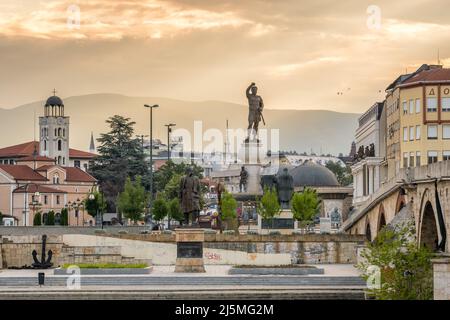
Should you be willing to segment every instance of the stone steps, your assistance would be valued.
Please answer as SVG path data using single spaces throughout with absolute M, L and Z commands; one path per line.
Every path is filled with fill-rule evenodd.
M 213 276 L 178 276 L 174 277 L 166 276 L 82 276 L 81 281 L 81 286 L 156 286 L 160 285 L 185 286 L 218 286 L 222 285 L 231 286 L 300 286 L 312 287 L 316 286 L 331 287 L 335 286 L 340 287 L 365 287 L 365 281 L 359 277 L 341 276 L 330 277 L 324 276 L 225 276 L 221 277 Z M 0 290 L 4 287 L 10 287 L 37 286 L 37 277 L 0 277 Z M 66 286 L 67 280 L 67 276 L 46 276 L 45 281 L 45 286 Z

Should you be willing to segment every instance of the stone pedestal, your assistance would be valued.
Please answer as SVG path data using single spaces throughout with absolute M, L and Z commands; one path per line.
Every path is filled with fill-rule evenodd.
M 432 260 L 433 266 L 433 278 L 434 296 L 434 300 L 450 300 L 450 254 L 446 253 Z
M 248 173 L 247 189 L 245 193 L 252 194 L 262 194 L 262 189 L 260 185 L 262 163 L 266 155 L 267 151 L 261 143 L 255 142 L 244 142 L 239 150 L 238 155 L 239 158 Z
M 177 255 L 175 270 L 175 272 L 186 273 L 196 273 L 205 272 L 203 257 L 204 229 L 176 229 Z

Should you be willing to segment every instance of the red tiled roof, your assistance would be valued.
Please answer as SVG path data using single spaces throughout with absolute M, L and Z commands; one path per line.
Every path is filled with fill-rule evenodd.
M 36 150 L 39 150 L 39 142 L 33 141 L 29 142 L 4 148 L 0 149 L 0 156 L 1 158 L 6 157 L 14 157 L 31 156 L 33 153 L 36 146 Z
M 74 167 L 61 167 L 66 170 L 66 181 L 73 182 L 95 182 L 97 181 L 94 177 L 82 170 L 78 168 Z
M 97 155 L 92 153 L 78 150 L 74 149 L 69 149 L 69 158 L 82 159 L 91 159 L 97 156 Z
M 24 157 L 28 157 L 32 156 L 35 149 L 39 151 L 39 142 L 35 141 L 25 143 L 4 148 L 0 149 L 0 158 L 13 157 L 17 158 Z M 75 149 L 69 149 L 69 158 L 82 159 L 91 159 L 97 156 L 92 153 L 87 152 Z
M 17 162 L 24 161 L 30 161 L 47 162 L 53 162 L 53 163 L 57 160 L 44 156 L 39 156 L 39 155 L 35 157 L 32 154 L 31 156 L 27 156 L 19 158 L 17 161 Z
M 0 165 L 0 170 L 2 170 L 6 172 L 10 175 L 15 179 L 17 180 L 36 181 L 47 181 L 47 179 L 35 171 L 33 169 L 26 165 Z
M 427 70 L 420 72 L 404 82 L 402 85 L 405 86 L 422 82 L 450 82 L 450 69 L 448 68 L 437 68 L 435 69 Z
M 12 192 L 16 193 L 33 193 L 37 192 L 42 193 L 67 193 L 67 192 L 43 185 L 30 184 L 25 190 L 25 186 L 20 186 L 22 187 L 17 188 Z

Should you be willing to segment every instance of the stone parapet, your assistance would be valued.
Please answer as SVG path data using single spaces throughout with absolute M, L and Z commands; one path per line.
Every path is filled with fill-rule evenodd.
M 446 253 L 439 256 L 439 257 L 432 260 L 433 266 L 433 278 L 434 296 L 434 300 L 450 300 L 450 254 Z

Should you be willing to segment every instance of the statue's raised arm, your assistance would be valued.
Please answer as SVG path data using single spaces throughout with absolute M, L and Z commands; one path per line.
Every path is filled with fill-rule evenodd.
M 253 81 L 248 87 L 246 90 L 246 94 L 247 98 L 249 98 L 251 94 L 251 90 L 253 86 L 254 88 L 255 84 Z

